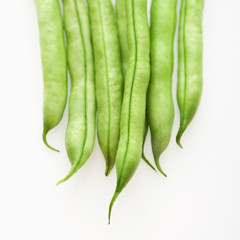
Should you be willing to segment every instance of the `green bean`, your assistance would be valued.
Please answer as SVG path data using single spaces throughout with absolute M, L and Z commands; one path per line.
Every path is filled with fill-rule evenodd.
M 81 0 L 63 0 L 64 18 L 65 27 L 67 39 L 68 58 L 68 62 L 72 83 L 69 104 L 69 119 L 66 134 L 66 147 L 69 159 L 72 165 L 71 169 L 67 176 L 58 183 L 64 182 L 80 169 L 90 156 L 94 147 L 95 131 L 95 121 L 96 113 L 95 100 L 94 77 L 93 55 L 92 50 L 88 15 L 85 3 Z
M 64 111 L 66 103 L 67 95 L 67 64 L 63 30 L 60 8 L 58 0 L 35 0 L 38 18 L 40 38 L 43 71 L 44 85 L 44 89 L 43 116 L 43 120 L 44 124 L 43 135 L 42 135 L 44 143 L 52 150 L 59 151 L 48 145 L 46 137 L 48 132 L 58 124 L 62 118 Z
M 201 96 L 202 88 L 202 14 L 204 2 L 203 0 L 182 0 L 181 10 L 180 17 L 179 36 L 178 79 L 177 96 L 178 104 L 180 112 L 180 125 L 178 133 L 176 139 L 178 145 L 182 147 L 180 142 L 182 135 L 192 120 L 197 110 Z
M 149 32 L 147 18 L 147 0 L 127 0 L 126 2 L 128 31 L 128 41 L 130 54 L 124 89 L 124 95 L 121 115 L 120 132 L 120 139 L 116 159 L 117 183 L 115 191 L 109 207 L 109 220 L 110 222 L 111 211 L 114 203 L 117 197 L 133 176 L 139 164 L 141 158 L 142 152 L 146 105 L 146 97 L 150 74 L 150 60 L 149 62 L 150 47 Z
M 129 49 L 127 39 L 127 22 L 126 7 L 125 0 L 117 0 L 116 3 L 116 11 L 117 21 L 118 31 L 120 46 L 121 53 L 122 67 L 123 78 L 125 78 L 128 64 L 129 56 Z M 146 157 L 144 151 L 144 143 L 147 135 L 148 127 L 147 120 L 146 118 L 144 129 L 144 138 L 142 150 L 142 158 L 146 164 L 154 170 L 156 170 L 155 169 Z
M 177 16 L 176 10 L 177 0 L 153 0 L 151 10 L 151 25 L 150 29 L 151 43 L 151 75 L 148 92 L 147 105 L 148 121 L 150 126 L 152 147 L 155 163 L 159 171 L 165 176 L 166 175 L 161 168 L 159 162 L 159 158 L 160 156 L 168 146 L 171 136 L 174 117 L 174 107 L 172 95 L 172 79 L 174 60 L 173 46 Z
M 119 139 L 120 125 L 120 118 L 122 98 L 122 86 L 123 82 L 121 70 L 120 53 L 118 37 L 113 8 L 111 0 L 88 0 L 91 25 L 93 41 L 95 63 L 96 83 L 96 92 L 98 116 L 97 127 L 98 138 L 100 146 L 106 161 L 106 170 L 105 174 L 108 175 L 113 167 L 114 166 Z

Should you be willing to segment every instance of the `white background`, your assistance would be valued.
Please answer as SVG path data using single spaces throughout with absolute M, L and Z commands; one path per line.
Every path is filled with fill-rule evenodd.
M 182 140 L 184 148 L 182 151 L 176 144 L 175 139 L 179 123 L 179 112 L 175 103 L 176 111 L 172 139 L 168 149 L 161 158 L 162 167 L 168 175 L 167 179 L 155 173 L 142 162 L 133 178 L 117 200 L 113 209 L 111 226 L 107 225 L 108 205 L 114 191 L 116 181 L 115 168 L 107 179 L 104 175 L 105 163 L 97 143 L 91 157 L 79 172 L 67 182 L 57 187 L 56 182 L 65 176 L 70 168 L 64 145 L 64 138 L 67 121 L 67 110 L 60 125 L 48 135 L 49 143 L 62 151 L 58 154 L 46 148 L 41 139 L 42 129 L 42 95 L 43 89 L 38 30 L 34 0 L 18 0 L 2 1 L 0 9 L 0 76 L 1 80 L 0 95 L 0 137 L 1 141 L 0 160 L 0 239 L 5 240 L 23 239 L 28 240 L 64 240 L 91 239 L 118 240 L 122 239 L 207 240 L 240 240 L 240 232 L 240 92 L 240 0 L 206 0 L 204 14 L 204 88 L 201 103 L 197 114 Z M 149 135 L 146 146 L 146 154 L 152 160 Z M 173 83 L 174 100 L 176 104 L 176 65 Z

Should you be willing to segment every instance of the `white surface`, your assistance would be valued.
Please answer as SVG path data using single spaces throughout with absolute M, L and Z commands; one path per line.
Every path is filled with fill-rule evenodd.
M 113 209 L 111 226 L 107 225 L 108 205 L 114 191 L 116 178 L 114 169 L 108 178 L 104 177 L 105 163 L 97 143 L 92 156 L 81 170 L 66 183 L 56 187 L 56 182 L 68 172 L 70 166 L 64 147 L 64 137 L 67 121 L 67 113 L 59 126 L 49 134 L 49 143 L 62 150 L 59 154 L 47 149 L 41 140 L 42 128 L 42 75 L 36 15 L 33 0 L 14 0 L 10 1 L 1 1 L 0 14 L 0 27 L 1 31 L 0 44 L 1 86 L 0 95 L 1 112 L 0 125 L 1 143 L 0 160 L 0 239 L 7 240 L 23 239 L 28 240 L 102 239 L 107 240 L 137 239 L 192 240 L 240 240 L 240 138 L 240 27 L 240 0 L 206 0 L 204 15 L 204 87 L 202 99 L 197 115 L 182 139 L 183 151 L 175 144 L 175 137 L 179 122 L 179 113 L 176 105 L 176 113 L 171 144 L 161 159 L 162 168 L 169 174 L 167 179 L 155 173 L 142 162 L 136 174 L 117 200 Z M 146 146 L 146 153 L 152 161 L 149 135 Z M 175 67 L 174 84 L 174 93 L 175 103 L 176 72 Z

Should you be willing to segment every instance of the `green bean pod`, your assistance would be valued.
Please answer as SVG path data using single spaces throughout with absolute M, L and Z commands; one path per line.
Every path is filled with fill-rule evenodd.
M 114 166 L 119 139 L 121 106 L 122 100 L 122 87 L 123 83 L 121 67 L 119 43 L 113 8 L 111 0 L 87 0 L 88 4 L 90 16 L 94 53 L 96 81 L 96 92 L 98 116 L 97 125 L 97 133 L 100 146 L 106 161 L 106 170 L 105 174 L 108 175 L 113 167 Z
M 186 129 L 192 120 L 197 110 L 201 96 L 202 90 L 202 14 L 203 10 L 204 2 L 203 0 L 182 0 L 181 11 L 180 15 L 179 36 L 178 76 L 177 97 L 178 104 L 180 112 L 180 125 L 178 133 L 176 139 L 178 145 L 182 148 L 180 140 L 183 134 Z
M 177 16 L 176 8 L 177 6 L 177 0 L 152 0 L 151 13 L 151 24 L 150 28 L 151 44 L 151 74 L 148 92 L 147 105 L 147 111 L 149 126 L 150 126 L 152 147 L 155 163 L 159 171 L 165 176 L 166 175 L 161 168 L 159 162 L 159 158 L 160 156 L 168 146 L 171 136 L 174 117 L 174 107 L 172 95 L 172 78 L 174 62 L 174 54 L 173 47 Z
M 71 79 L 71 90 L 69 104 L 69 117 L 66 135 L 66 148 L 72 167 L 67 176 L 58 183 L 68 180 L 78 169 L 80 169 L 90 156 L 94 147 L 95 133 L 95 126 L 96 110 L 94 80 L 94 71 L 93 56 L 90 32 L 90 26 L 86 6 L 83 0 L 63 0 L 64 18 L 65 27 L 67 39 L 68 61 Z
M 109 220 L 110 222 L 111 211 L 114 203 L 117 197 L 133 176 L 138 166 L 141 159 L 143 141 L 146 106 L 146 97 L 150 74 L 150 61 L 149 57 L 150 53 L 150 46 L 149 31 L 147 17 L 147 0 L 126 0 L 128 32 L 128 42 L 130 54 L 128 67 L 125 81 L 123 102 L 121 114 L 120 135 L 120 139 L 116 159 L 117 183 L 114 195 L 109 206 Z
M 58 151 L 50 146 L 47 142 L 46 137 L 48 132 L 58 124 L 62 118 L 64 111 L 66 103 L 67 97 L 67 63 L 66 54 L 62 21 L 59 3 L 58 0 L 35 0 L 35 3 L 37 11 L 39 28 L 41 49 L 42 61 L 44 83 L 43 108 L 43 120 L 44 124 L 43 128 L 43 135 L 42 135 L 44 143 L 52 150 Z
M 128 64 L 129 56 L 129 50 L 127 36 L 127 17 L 125 0 L 117 0 L 116 3 L 116 15 L 117 19 L 118 33 L 120 45 L 121 58 L 122 68 L 123 78 L 125 78 Z M 144 145 L 148 130 L 148 127 L 147 120 L 146 118 L 144 129 L 144 138 L 142 152 L 142 158 L 145 163 L 155 171 L 155 169 L 153 166 L 146 157 L 144 151 Z

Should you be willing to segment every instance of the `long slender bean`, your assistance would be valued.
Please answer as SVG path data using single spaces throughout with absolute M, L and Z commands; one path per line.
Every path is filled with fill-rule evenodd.
M 165 176 L 166 175 L 161 168 L 159 162 L 159 157 L 167 147 L 170 141 L 174 116 L 174 107 L 172 95 L 172 78 L 174 61 L 173 46 L 175 31 L 177 16 L 176 10 L 177 0 L 152 0 L 151 15 L 151 25 L 150 29 L 151 43 L 151 75 L 148 92 L 147 110 L 149 126 L 150 126 L 152 147 L 155 163 L 160 172 Z
M 178 133 L 176 139 L 178 145 L 182 147 L 180 142 L 182 135 L 192 120 L 197 110 L 201 96 L 202 90 L 202 15 L 204 3 L 204 0 L 182 0 L 181 11 L 180 15 L 179 36 L 179 52 L 178 79 L 177 96 L 178 104 L 180 112 L 180 125 Z
M 66 134 L 66 147 L 69 159 L 72 165 L 71 170 L 65 178 L 58 183 L 60 183 L 70 178 L 87 160 L 91 154 L 94 146 L 96 109 L 95 102 L 94 75 L 93 57 L 90 33 L 90 26 L 86 6 L 83 0 L 63 0 L 64 18 L 65 27 L 67 39 L 68 57 L 68 62 L 72 83 L 69 104 L 69 119 Z
M 39 27 L 42 61 L 44 84 L 44 97 L 43 108 L 43 120 L 44 124 L 43 135 L 42 135 L 44 143 L 52 150 L 58 151 L 50 146 L 47 142 L 46 136 L 48 132 L 58 124 L 62 118 L 64 111 L 66 103 L 67 97 L 67 65 L 65 45 L 64 38 L 62 21 L 59 3 L 58 0 L 35 0 L 35 3 L 37 11 Z
M 122 69 L 123 77 L 125 80 L 129 57 L 129 50 L 127 38 L 127 16 L 125 0 L 117 0 L 116 3 L 116 12 L 118 31 L 120 45 L 121 55 Z M 144 129 L 144 133 L 142 153 L 142 158 L 146 164 L 154 170 L 156 169 L 153 166 L 146 157 L 144 151 L 144 145 L 148 130 L 147 117 L 146 119 Z
M 109 206 L 109 220 L 110 222 L 111 211 L 114 203 L 117 197 L 133 176 L 139 164 L 141 158 L 142 150 L 145 118 L 146 104 L 146 97 L 150 73 L 150 60 L 149 62 L 150 47 L 149 32 L 147 18 L 147 0 L 126 0 L 128 32 L 128 39 L 130 54 L 129 62 L 126 77 L 124 88 L 124 95 L 121 116 L 120 139 L 116 159 L 117 183 L 114 195 Z
M 87 0 L 89 9 L 93 41 L 95 63 L 96 83 L 96 92 L 98 116 L 97 125 L 98 140 L 102 151 L 106 161 L 106 169 L 105 174 L 108 175 L 113 167 L 114 166 L 119 139 L 120 125 L 120 118 L 122 98 L 122 88 L 123 82 L 121 70 L 120 54 L 119 43 L 113 8 L 111 0 Z

